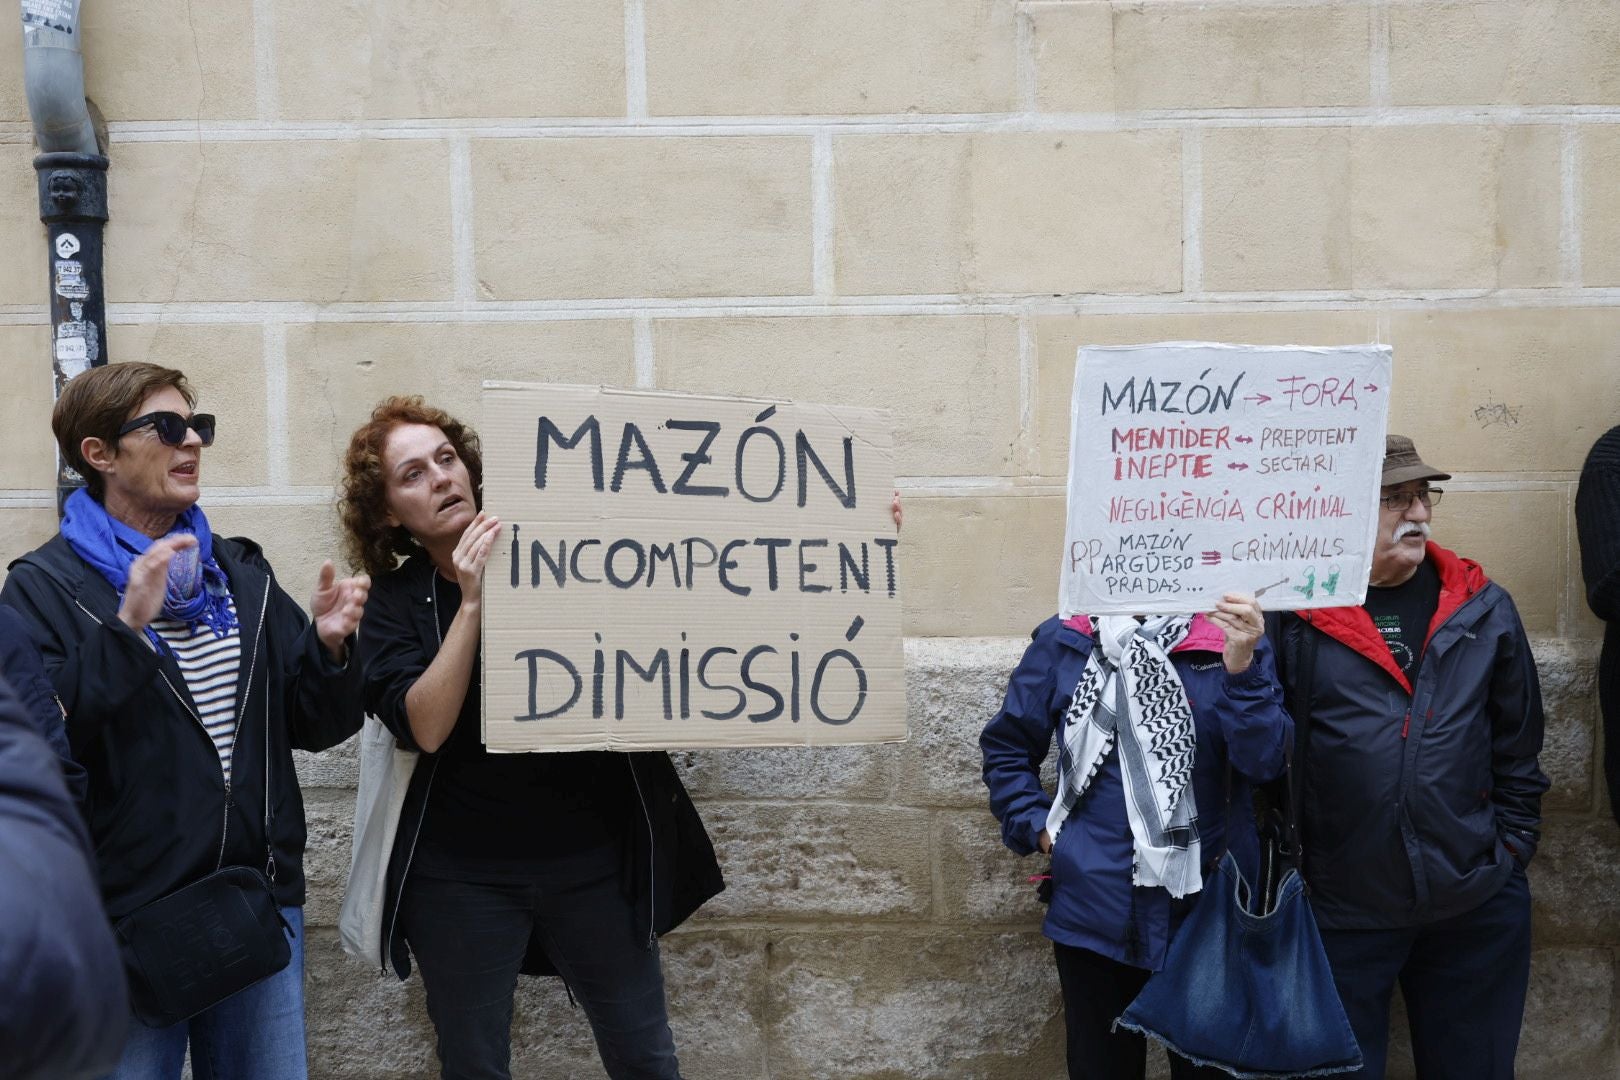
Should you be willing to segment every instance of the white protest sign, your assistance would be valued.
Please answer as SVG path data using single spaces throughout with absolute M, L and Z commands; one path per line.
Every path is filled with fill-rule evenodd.
M 1060 583 L 1060 613 L 1073 614 L 1164 614 L 1209 611 L 1228 590 L 1256 593 L 1267 610 L 1357 605 L 1364 599 L 1374 538 L 1392 367 L 1392 350 L 1378 345 L 1332 348 L 1247 346 L 1206 343 L 1164 343 L 1152 345 L 1080 348 L 1071 406 L 1071 449 L 1066 532 Z
M 906 720 L 896 532 L 890 509 L 893 480 L 892 427 L 887 413 L 872 410 L 590 387 L 485 383 L 483 394 L 484 507 L 503 522 L 484 584 L 483 711 L 485 743 L 491 751 L 687 748 L 865 743 L 903 740 Z

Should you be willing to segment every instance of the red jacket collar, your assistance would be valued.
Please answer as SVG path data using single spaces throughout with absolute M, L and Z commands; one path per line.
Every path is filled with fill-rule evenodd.
M 1411 695 L 1413 688 L 1363 606 L 1302 610 L 1297 613 L 1301 619 L 1370 660 L 1393 678 Z M 1461 557 L 1431 541 L 1427 545 L 1427 559 L 1436 567 L 1441 583 L 1439 600 L 1425 638 L 1425 648 L 1437 629 L 1464 603 L 1488 584 L 1489 580 L 1478 563 Z
M 1200 613 L 1194 616 L 1187 635 L 1170 652 L 1194 651 L 1222 652 L 1225 644 L 1225 633 L 1206 618 L 1204 614 Z M 1090 617 L 1084 614 L 1077 614 L 1064 621 L 1063 625 L 1074 630 L 1087 637 L 1092 637 Z

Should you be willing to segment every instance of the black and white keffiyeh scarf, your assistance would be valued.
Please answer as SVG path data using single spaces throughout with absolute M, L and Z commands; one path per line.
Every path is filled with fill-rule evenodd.
M 1177 898 L 1200 891 L 1202 880 L 1196 800 L 1192 784 L 1196 733 L 1186 692 L 1170 659 L 1170 651 L 1187 636 L 1192 620 L 1184 616 L 1149 617 L 1144 623 L 1126 615 L 1092 618 L 1094 645 L 1060 729 L 1058 792 L 1048 816 L 1047 827 L 1053 841 L 1111 749 L 1117 744 L 1134 850 L 1133 883 L 1142 886 L 1162 886 Z

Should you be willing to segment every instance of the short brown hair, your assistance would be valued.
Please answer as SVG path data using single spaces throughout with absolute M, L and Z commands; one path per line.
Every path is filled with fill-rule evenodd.
M 80 447 L 85 438 L 96 437 L 111 447 L 117 443 L 119 429 L 150 395 L 170 386 L 181 393 L 190 407 L 195 407 L 196 397 L 182 372 L 146 362 L 129 362 L 93 367 L 68 381 L 54 407 L 51 424 L 63 459 L 84 478 L 91 495 L 99 501 L 104 497 L 105 479 L 83 458 Z
M 396 568 L 400 556 L 412 554 L 419 546 L 404 527 L 387 525 L 386 486 L 382 456 L 389 433 L 402 423 L 439 427 L 467 468 L 473 485 L 475 503 L 481 507 L 482 461 L 479 440 L 475 430 L 439 409 L 425 404 L 420 396 L 392 396 L 376 405 L 369 420 L 354 432 L 345 455 L 338 507 L 344 531 L 344 548 L 351 565 L 377 577 Z

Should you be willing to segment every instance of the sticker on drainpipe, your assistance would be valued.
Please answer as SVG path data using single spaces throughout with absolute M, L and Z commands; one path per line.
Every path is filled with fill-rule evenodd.
M 24 20 L 49 24 L 52 21 L 64 24 L 72 17 L 74 5 L 69 0 L 22 0 L 21 6 Z
M 55 250 L 60 259 L 69 259 L 81 249 L 80 243 L 76 236 L 70 233 L 63 233 L 56 239 Z
M 64 376 L 70 378 L 86 369 L 99 356 L 99 345 L 94 324 L 80 321 L 62 323 L 58 326 L 54 347 L 55 357 Z
M 57 260 L 55 264 L 56 274 L 55 292 L 61 297 L 72 300 L 81 300 L 89 297 L 89 288 L 84 276 L 83 265 L 79 260 Z

